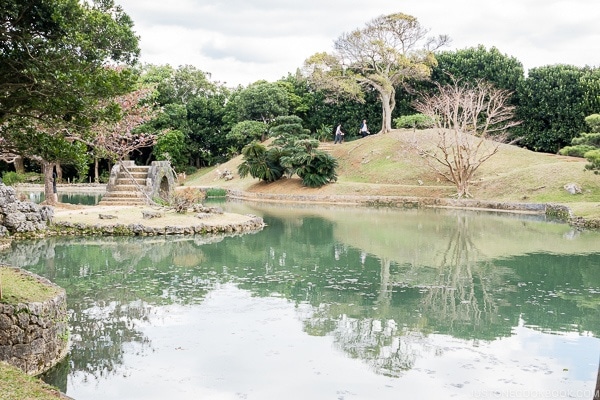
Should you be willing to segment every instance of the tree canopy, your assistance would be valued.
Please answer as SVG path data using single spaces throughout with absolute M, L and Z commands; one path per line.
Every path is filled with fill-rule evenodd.
M 566 65 L 554 65 L 530 69 L 527 78 L 519 87 L 517 93 L 518 104 L 517 117 L 524 123 L 516 129 L 516 133 L 521 139 L 520 143 L 533 150 L 542 152 L 557 153 L 559 149 L 571 143 L 571 140 L 586 128 L 584 117 L 598 111 L 592 108 L 598 101 L 600 94 L 600 75 L 597 70 Z
M 118 107 L 111 105 L 105 108 L 96 107 L 101 100 L 126 93 L 132 89 L 136 79 L 131 70 L 117 66 L 135 63 L 139 52 L 138 39 L 132 30 L 133 22 L 112 0 L 97 0 L 82 3 L 76 0 L 33 0 L 25 2 L 18 0 L 8 0 L 3 2 L 0 12 L 0 141 L 1 151 L 25 155 L 38 160 L 44 167 L 47 200 L 53 199 L 52 190 L 52 172 L 55 163 L 67 159 L 80 159 L 85 153 L 81 146 L 68 146 L 68 141 L 83 133 L 94 121 L 106 116 L 106 111 L 118 112 Z M 65 157 L 65 147 L 84 153 Z
M 36 118 L 55 117 L 74 119 L 82 116 L 81 112 L 95 99 L 125 92 L 131 83 L 124 70 L 104 67 L 117 63 L 135 63 L 139 52 L 138 39 L 132 30 L 133 22 L 112 0 L 95 0 L 91 3 L 82 3 L 77 0 L 5 0 L 0 10 L 0 108 L 0 123 L 13 116 L 28 116 Z
M 333 53 L 318 53 L 305 60 L 305 72 L 312 83 L 334 95 L 348 96 L 359 100 L 363 99 L 365 88 L 376 91 L 382 104 L 382 123 L 381 132 L 385 133 L 391 130 L 392 113 L 395 107 L 395 89 L 410 79 L 415 80 L 428 78 L 431 73 L 431 68 L 437 64 L 433 52 L 450 41 L 447 35 L 440 35 L 435 38 L 427 38 L 428 30 L 423 28 L 415 17 L 400 13 L 377 17 L 367 23 L 365 27 L 342 35 L 335 41 Z
M 453 77 L 464 82 L 475 82 L 482 79 L 492 84 L 497 88 L 504 89 L 511 91 L 516 91 L 519 84 L 524 80 L 524 71 L 522 63 L 515 58 L 501 53 L 497 48 L 493 47 L 488 50 L 482 45 L 475 47 L 453 51 L 444 51 L 436 53 L 437 66 L 433 68 L 431 79 L 441 84 L 451 84 Z

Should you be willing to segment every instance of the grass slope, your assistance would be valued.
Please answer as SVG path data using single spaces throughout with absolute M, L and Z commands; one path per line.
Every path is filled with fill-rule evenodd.
M 51 299 L 59 293 L 59 289 L 42 284 L 34 278 L 10 267 L 0 265 L 0 303 L 14 304 L 30 302 L 42 302 Z
M 66 398 L 55 388 L 42 382 L 41 380 L 27 375 L 17 368 L 0 361 L 0 400 L 53 400 Z
M 456 192 L 454 185 L 436 173 L 418 153 L 415 149 L 415 144 L 421 148 L 433 147 L 437 137 L 436 130 L 395 130 L 388 134 L 380 134 L 338 145 L 322 144 L 339 161 L 338 182 L 316 189 L 304 188 L 297 177 L 266 184 L 249 177 L 241 180 L 237 174 L 237 167 L 243 158 L 239 156 L 215 168 L 202 170 L 187 179 L 185 186 L 203 186 L 231 188 L 253 192 L 336 195 L 383 195 L 433 197 L 449 197 Z M 476 173 L 470 189 L 475 199 L 511 202 L 556 203 L 567 204 L 578 215 L 590 218 L 600 218 L 600 176 L 584 170 L 585 159 L 533 152 L 513 145 L 501 145 L 500 151 L 484 163 Z M 572 182 L 580 184 L 583 194 L 571 195 L 564 190 L 564 185 Z M 234 172 L 235 179 L 227 181 L 217 178 L 217 172 L 225 169 Z

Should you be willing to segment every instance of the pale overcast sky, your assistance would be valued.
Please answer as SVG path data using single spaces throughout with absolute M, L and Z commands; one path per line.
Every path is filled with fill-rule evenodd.
M 334 41 L 342 34 L 364 26 L 366 22 L 380 15 L 402 12 L 416 17 L 424 28 L 430 29 L 430 35 L 447 34 L 453 40 L 448 50 L 463 49 L 481 44 L 488 48 L 495 47 L 502 53 L 517 58 L 527 69 L 546 65 L 565 64 L 600 67 L 600 1 L 596 0 L 326 0 L 116 0 L 134 21 L 136 33 L 141 37 L 141 61 L 145 63 L 169 64 L 174 67 L 189 64 L 211 74 L 213 80 L 224 82 L 227 86 L 246 85 L 260 79 L 275 81 L 302 66 L 304 60 L 316 52 L 332 52 Z

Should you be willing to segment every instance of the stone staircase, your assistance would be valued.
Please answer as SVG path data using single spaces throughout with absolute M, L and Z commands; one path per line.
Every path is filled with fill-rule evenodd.
M 147 196 L 143 192 L 146 187 L 150 166 L 136 166 L 128 165 L 126 170 L 122 168 L 118 174 L 114 185 L 107 185 L 107 191 L 103 196 L 98 204 L 99 206 L 120 205 L 145 205 L 149 203 Z
M 332 141 L 327 141 L 329 142 L 320 142 L 319 145 L 318 150 L 320 150 L 331 155 L 332 151 L 333 151 L 334 145 Z

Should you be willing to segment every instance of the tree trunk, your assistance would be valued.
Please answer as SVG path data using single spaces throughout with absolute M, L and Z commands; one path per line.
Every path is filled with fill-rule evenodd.
M 19 174 L 25 174 L 24 161 L 23 157 L 19 156 L 18 156 L 14 159 L 14 163 L 15 171 Z
M 62 180 L 62 176 L 63 172 L 60 164 L 58 163 L 55 164 L 56 172 L 56 176 L 57 182 L 61 182 Z
M 57 193 L 55 192 L 56 184 L 56 178 L 54 172 L 54 163 L 43 161 L 42 164 L 42 168 L 44 175 L 44 183 L 45 203 L 49 205 L 55 205 L 57 202 Z
M 97 157 L 94 157 L 94 181 L 95 183 L 99 183 L 99 161 Z
M 382 105 L 382 124 L 381 133 L 387 133 L 391 131 L 392 127 L 391 128 L 392 113 L 395 106 L 394 92 L 388 93 L 380 93 L 380 97 Z

